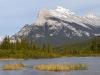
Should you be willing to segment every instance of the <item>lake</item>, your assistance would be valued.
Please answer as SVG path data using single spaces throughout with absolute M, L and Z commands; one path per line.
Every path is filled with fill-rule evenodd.
M 25 70 L 18 70 L 8 71 L 0 70 L 0 75 L 100 75 L 100 57 L 69 57 L 67 58 L 61 58 L 47 59 L 35 59 L 31 60 L 33 59 L 27 60 L 0 60 L 0 67 L 1 67 L 6 64 L 11 64 L 20 63 L 20 62 L 30 67 L 23 69 Z M 48 63 L 78 63 L 87 64 L 88 66 L 88 70 L 83 70 L 73 71 L 61 72 L 57 72 L 43 71 L 39 71 L 34 69 L 34 71 L 31 67 L 34 65 L 41 64 L 47 64 Z

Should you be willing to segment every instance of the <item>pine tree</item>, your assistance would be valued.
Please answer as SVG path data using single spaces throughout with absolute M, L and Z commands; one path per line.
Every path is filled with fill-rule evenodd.
M 6 36 L 2 42 L 0 46 L 1 49 L 10 49 L 11 47 L 10 40 L 9 36 Z

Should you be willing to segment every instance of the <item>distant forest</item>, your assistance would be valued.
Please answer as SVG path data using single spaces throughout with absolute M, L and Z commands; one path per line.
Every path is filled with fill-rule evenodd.
M 87 41 L 81 42 L 83 43 L 68 44 L 67 43 L 61 46 L 57 47 L 52 46 L 49 44 L 44 44 L 41 46 L 37 46 L 39 45 L 34 42 L 28 42 L 28 40 L 24 38 L 25 39 L 21 39 L 21 41 L 17 40 L 16 40 L 15 44 L 14 42 L 10 42 L 10 40 L 9 36 L 6 36 L 0 45 L 0 58 L 14 58 L 18 59 L 21 58 L 25 59 L 34 58 L 36 59 L 41 58 L 51 58 L 64 57 L 79 56 L 100 56 L 100 37 L 97 37 L 90 39 Z

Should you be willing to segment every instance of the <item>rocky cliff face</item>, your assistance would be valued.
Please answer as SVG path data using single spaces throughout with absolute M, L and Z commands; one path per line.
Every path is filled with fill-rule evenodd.
M 73 42 L 77 41 L 76 42 L 80 40 L 80 41 L 83 40 L 96 36 L 100 35 L 100 17 L 95 16 L 91 14 L 85 15 L 87 16 L 80 16 L 74 15 L 76 14 L 68 9 L 66 9 L 62 7 L 58 6 L 56 9 L 52 10 L 53 9 L 48 10 L 46 9 L 39 12 L 36 22 L 30 25 L 26 25 L 17 33 L 11 37 L 12 40 L 21 39 L 19 38 L 24 38 L 24 37 L 28 39 L 30 41 L 34 40 L 35 41 L 39 42 L 40 44 L 47 43 L 56 44 L 56 45 L 58 44 L 62 44 L 66 42 Z

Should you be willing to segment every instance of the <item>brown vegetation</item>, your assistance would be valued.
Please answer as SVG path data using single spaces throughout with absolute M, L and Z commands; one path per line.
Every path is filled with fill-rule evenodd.
M 34 68 L 38 70 L 45 71 L 65 71 L 78 70 L 86 70 L 87 69 L 87 65 L 83 64 L 39 64 L 41 65 L 36 65 Z
M 22 64 L 8 64 L 3 66 L 3 70 L 20 70 L 24 68 L 24 65 Z

